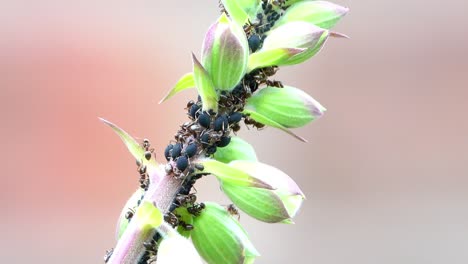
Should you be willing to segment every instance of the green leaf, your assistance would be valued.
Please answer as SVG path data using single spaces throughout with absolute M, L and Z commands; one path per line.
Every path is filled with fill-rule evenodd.
M 192 52 L 193 67 L 193 71 L 195 83 L 199 94 L 201 97 L 203 106 L 201 107 L 205 111 L 212 110 L 216 112 L 218 111 L 218 95 L 216 91 L 210 76 L 197 59 Z
M 244 160 L 257 161 L 257 157 L 254 149 L 249 143 L 242 139 L 238 137 L 232 137 L 229 145 L 223 148 L 218 148 L 216 152 L 213 157 L 216 160 L 224 163 L 228 163 L 235 160 Z
M 145 158 L 145 151 L 143 147 L 125 131 L 114 124 L 102 118 L 99 118 L 101 121 L 113 129 L 115 133 L 119 136 L 126 146 L 129 151 L 136 160 L 147 166 L 147 171 L 151 174 L 155 169 L 156 171 L 157 164 L 154 158 L 147 160 Z
M 184 75 L 169 92 L 159 103 L 160 104 L 174 96 L 176 94 L 182 91 L 188 89 L 193 88 L 195 87 L 195 83 L 193 73 L 192 74 L 191 72 Z
M 215 175 L 220 181 L 224 183 L 228 183 L 233 185 L 240 186 L 256 187 L 270 189 L 271 186 L 260 180 L 253 177 L 247 173 L 241 170 L 235 168 L 229 165 L 215 160 L 208 159 L 200 162 L 204 166 L 204 170 L 200 173 L 209 173 Z
M 243 113 L 247 115 L 251 118 L 260 123 L 273 127 L 277 128 L 285 132 L 299 140 L 304 142 L 308 141 L 304 138 L 295 134 L 295 133 L 290 130 L 282 125 L 266 117 L 261 114 L 249 109 L 244 109 Z
M 285 47 L 283 48 L 278 48 L 262 50 L 258 52 L 253 53 L 249 56 L 249 60 L 247 68 L 247 72 L 250 72 L 255 69 L 260 68 L 282 65 L 288 61 L 292 57 L 305 51 L 307 49 L 299 48 L 289 48 Z

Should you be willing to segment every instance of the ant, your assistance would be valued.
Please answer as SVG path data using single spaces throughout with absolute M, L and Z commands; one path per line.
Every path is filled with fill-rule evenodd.
M 154 152 L 154 148 L 150 148 L 151 146 L 150 141 L 148 139 L 144 139 L 142 145 L 141 145 L 142 147 L 145 151 L 144 155 L 146 160 L 150 160 Z
M 238 222 L 240 219 L 240 215 L 238 210 L 237 207 L 234 206 L 234 204 L 229 204 L 227 207 L 227 209 L 228 213 L 232 216 L 237 216 Z

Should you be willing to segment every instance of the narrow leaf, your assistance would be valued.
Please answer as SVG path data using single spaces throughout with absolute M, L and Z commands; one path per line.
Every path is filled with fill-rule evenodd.
M 203 107 L 202 107 L 205 112 L 211 109 L 217 112 L 218 108 L 218 96 L 210 76 L 197 59 L 192 52 L 193 68 L 194 79 L 199 95 L 201 96 Z
M 169 99 L 176 94 L 184 90 L 189 89 L 195 87 L 195 83 L 193 73 L 192 74 L 191 72 L 186 74 L 182 77 L 179 80 L 176 84 L 169 92 L 159 103 L 160 104 Z
M 135 159 L 143 163 L 143 165 L 146 165 L 148 173 L 150 173 L 156 169 L 157 165 L 157 164 L 154 158 L 151 158 L 149 161 L 145 159 L 145 151 L 141 145 L 133 138 L 126 132 L 122 129 L 114 124 L 102 118 L 99 118 L 101 121 L 113 129 L 115 133 L 119 136 L 126 146 L 129 151 Z

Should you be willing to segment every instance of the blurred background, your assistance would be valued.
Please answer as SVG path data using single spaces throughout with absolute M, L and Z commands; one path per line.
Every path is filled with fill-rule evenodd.
M 241 220 L 262 255 L 256 263 L 387 264 L 468 263 L 468 90 L 468 1 L 354 1 L 336 0 L 340 4 L 350 7 L 351 11 L 335 29 L 350 36 L 351 40 L 331 39 L 321 53 L 304 65 L 280 69 L 278 80 L 303 89 L 329 109 L 323 118 L 296 132 L 310 140 L 306 145 L 277 130 L 271 128 L 260 131 L 243 129 L 240 135 L 255 146 L 260 160 L 277 167 L 294 177 L 308 198 L 293 225 L 275 225 L 260 223 L 242 214 Z M 101 263 L 105 250 L 115 246 L 115 225 L 122 206 L 137 186 L 138 177 L 134 161 L 116 135 L 97 120 L 102 117 L 114 122 L 139 139 L 148 137 L 162 158 L 162 151 L 180 124 L 186 120 L 183 108 L 188 100 L 196 97 L 195 91 L 186 91 L 163 105 L 156 104 L 183 74 L 191 70 L 190 52 L 199 54 L 205 31 L 219 14 L 217 1 L 22 1 L 0 1 L 0 111 L 2 147 L 1 156 L 0 229 L 0 263 Z M 227 204 L 214 179 L 206 178 L 197 184 L 200 200 L 212 200 Z

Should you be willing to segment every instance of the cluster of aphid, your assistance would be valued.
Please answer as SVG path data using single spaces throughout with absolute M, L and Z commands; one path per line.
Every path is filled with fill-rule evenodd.
M 203 111 L 200 96 L 196 102 L 189 101 L 186 108 L 190 121 L 183 124 L 174 137 L 175 141 L 171 142 L 166 148 L 164 153 L 167 163 L 165 168 L 166 174 L 185 180 L 168 212 L 164 217 L 166 222 L 175 227 L 180 226 L 189 231 L 195 227 L 181 220 L 181 216 L 176 214 L 173 210 L 184 206 L 191 215 L 198 216 L 206 206 L 202 203 L 196 203 L 196 194 L 190 193 L 197 179 L 203 176 L 203 166 L 194 161 L 201 156 L 211 156 L 220 148 L 227 146 L 231 139 L 230 134 L 240 130 L 240 124 L 242 120 L 247 127 L 252 126 L 258 129 L 264 128 L 264 124 L 259 123 L 242 113 L 246 100 L 263 85 L 278 87 L 283 87 L 281 82 L 268 79 L 277 72 L 278 67 L 274 66 L 254 70 L 245 75 L 239 84 L 230 92 L 222 92 L 218 101 L 219 108 L 218 113 L 211 111 Z M 254 22 L 249 22 L 244 29 L 247 36 L 250 50 L 254 52 L 261 48 L 266 32 L 271 29 L 286 9 L 284 0 L 275 1 L 262 0 L 262 9 L 258 14 Z M 151 241 L 144 243 L 146 254 L 140 259 L 139 264 L 148 264 L 156 262 L 157 248 L 157 243 L 161 238 L 157 232 Z M 142 161 L 137 161 L 140 187 L 146 191 L 150 183 L 146 167 Z M 141 145 L 145 151 L 145 160 L 151 160 L 154 150 L 148 140 L 144 139 Z M 231 215 L 240 217 L 237 208 L 233 205 L 228 205 L 227 210 Z M 125 216 L 129 222 L 132 218 L 135 212 L 133 208 L 129 208 Z M 108 250 L 104 259 L 106 263 L 112 254 L 112 250 Z M 224 6 L 220 5 L 222 11 Z
M 256 16 L 255 20 L 249 22 L 244 26 L 244 30 L 247 36 L 248 40 L 249 46 L 252 52 L 255 52 L 261 48 L 264 41 L 266 37 L 265 33 L 272 29 L 278 19 L 284 14 L 284 11 L 288 8 L 284 6 L 285 2 L 284 0 L 280 1 L 274 1 L 262 0 L 261 10 Z

